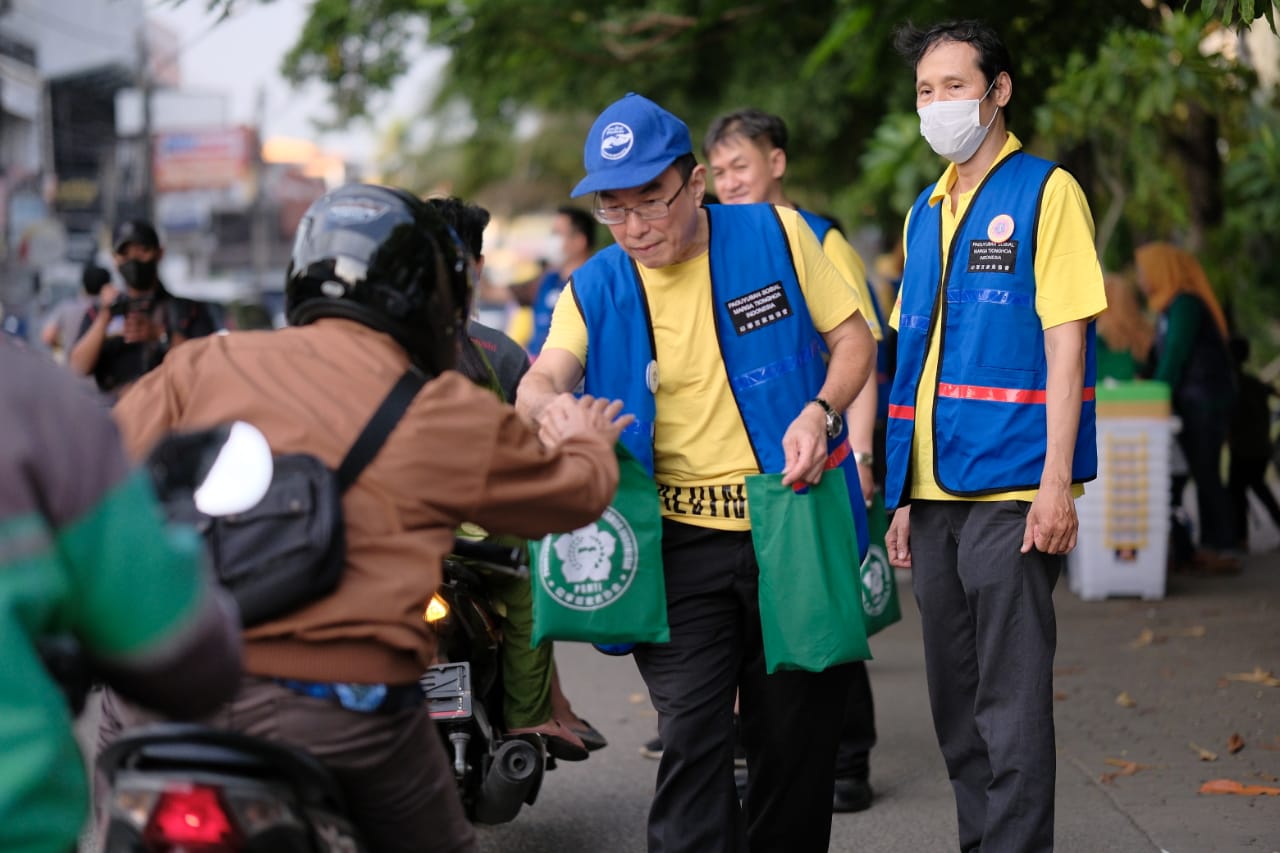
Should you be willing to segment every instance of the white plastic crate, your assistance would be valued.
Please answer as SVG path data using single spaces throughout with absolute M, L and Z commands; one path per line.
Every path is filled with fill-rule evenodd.
M 1166 418 L 1097 418 L 1099 467 L 1098 478 L 1086 486 L 1086 494 L 1076 502 L 1080 523 L 1077 548 L 1068 556 L 1067 564 L 1070 589 L 1086 601 L 1116 596 L 1139 596 L 1149 601 L 1164 598 L 1169 524 L 1169 457 L 1172 422 Z

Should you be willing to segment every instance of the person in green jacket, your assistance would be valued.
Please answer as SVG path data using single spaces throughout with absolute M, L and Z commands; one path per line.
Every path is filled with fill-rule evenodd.
M 101 400 L 65 370 L 0 336 L 0 519 L 0 755 L 0 849 L 8 853 L 67 853 L 74 850 L 88 811 L 89 791 L 83 758 L 73 730 L 73 708 L 50 667 L 53 641 L 71 640 L 94 671 L 126 697 L 171 715 L 191 718 L 209 711 L 233 694 L 240 677 L 240 628 L 234 604 L 206 580 L 203 544 L 193 529 L 166 528 L 147 473 L 128 465 L 117 432 Z
M 1137 281 L 1151 311 L 1159 315 L 1152 355 L 1154 366 L 1152 378 L 1170 385 L 1172 409 L 1182 422 L 1178 440 L 1188 462 L 1191 478 L 1195 481 L 1200 525 L 1199 548 L 1192 557 L 1196 566 L 1206 571 L 1231 573 L 1239 570 L 1231 502 L 1221 475 L 1221 460 L 1236 397 L 1234 368 L 1228 349 L 1229 334 L 1226 318 L 1198 261 L 1188 252 L 1167 242 L 1143 244 L 1135 253 Z

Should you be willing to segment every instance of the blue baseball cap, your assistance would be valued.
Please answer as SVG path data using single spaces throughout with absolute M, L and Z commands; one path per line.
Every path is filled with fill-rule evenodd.
M 641 95 L 629 93 L 605 109 L 594 122 L 585 142 L 583 156 L 586 175 L 572 191 L 571 197 L 577 197 L 593 192 L 625 189 L 644 185 L 659 175 L 679 157 L 692 152 L 691 138 L 687 125 L 674 115 Z

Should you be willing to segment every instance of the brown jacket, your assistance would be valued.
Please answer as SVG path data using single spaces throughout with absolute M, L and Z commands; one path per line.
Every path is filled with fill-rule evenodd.
M 555 451 L 546 450 L 514 410 L 452 371 L 426 384 L 376 457 L 344 496 L 343 506 L 347 527 L 347 565 L 337 591 L 283 618 L 247 630 L 244 666 L 249 673 L 313 680 L 412 683 L 432 659 L 435 639 L 422 617 L 425 605 L 440 584 L 442 559 L 451 548 L 456 525 L 468 519 L 493 532 L 535 538 L 584 526 L 600 516 L 617 489 L 618 471 L 612 448 L 597 436 L 572 438 Z M 114 411 L 130 453 L 139 458 L 166 432 L 244 419 L 261 429 L 275 453 L 308 452 L 335 469 L 369 418 L 408 365 L 406 353 L 390 337 L 348 320 L 326 319 L 307 326 L 270 332 L 244 332 L 190 341 L 172 351 L 161 366 L 129 389 Z

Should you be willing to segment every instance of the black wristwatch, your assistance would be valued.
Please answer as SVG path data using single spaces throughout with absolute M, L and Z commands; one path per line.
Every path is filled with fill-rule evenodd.
M 826 431 L 829 439 L 834 439 L 839 435 L 843 427 L 843 418 L 840 413 L 833 409 L 828 402 L 819 397 L 815 397 L 807 402 L 817 404 L 823 409 L 826 419 Z

